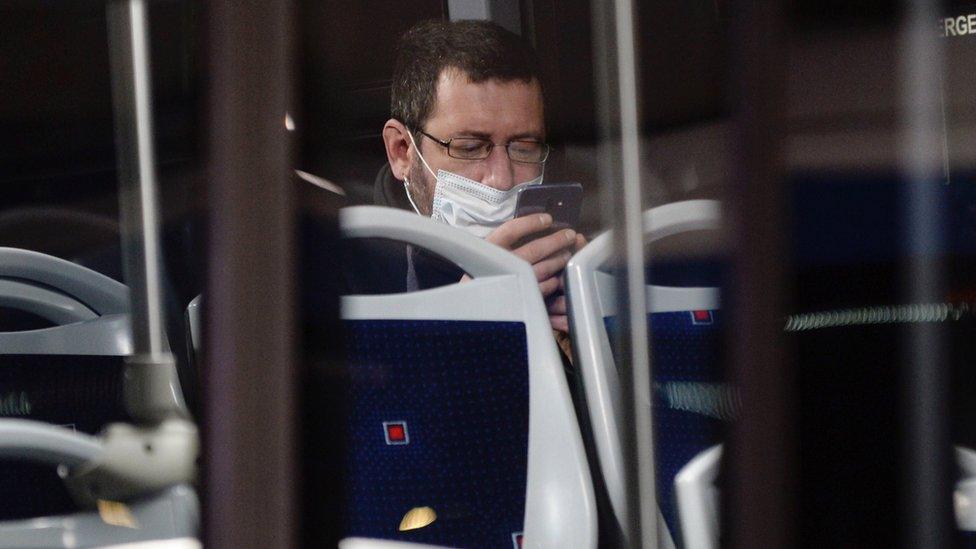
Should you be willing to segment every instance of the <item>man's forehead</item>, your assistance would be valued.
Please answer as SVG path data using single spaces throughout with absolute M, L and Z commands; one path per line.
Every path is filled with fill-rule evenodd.
M 502 133 L 517 135 L 525 134 L 544 137 L 543 101 L 541 87 L 537 80 L 526 81 L 518 79 L 510 80 L 490 79 L 479 82 L 472 82 L 468 75 L 460 69 L 449 67 L 441 71 L 436 88 L 435 102 L 428 118 L 428 125 L 449 126 L 450 131 L 455 131 L 491 134 Z

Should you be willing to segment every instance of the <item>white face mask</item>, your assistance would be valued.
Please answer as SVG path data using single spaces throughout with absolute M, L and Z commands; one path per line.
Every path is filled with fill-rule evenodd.
M 425 167 L 436 179 L 431 218 L 462 229 L 480 238 L 484 238 L 502 223 L 513 218 L 519 190 L 526 186 L 540 184 L 543 179 L 544 173 L 529 181 L 521 183 L 506 191 L 501 191 L 460 175 L 441 169 L 435 174 L 414 144 L 420 158 Z M 420 213 L 410 196 L 409 182 L 405 180 L 404 184 L 408 199 L 418 214 Z M 408 133 L 413 143 L 413 136 Z

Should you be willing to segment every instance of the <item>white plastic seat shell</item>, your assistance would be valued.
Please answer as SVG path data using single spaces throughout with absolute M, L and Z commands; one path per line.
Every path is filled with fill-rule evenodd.
M 700 453 L 683 467 L 675 477 L 675 491 L 681 527 L 682 538 L 687 549 L 713 549 L 719 546 L 719 492 L 716 484 L 722 452 L 722 445 L 717 445 Z

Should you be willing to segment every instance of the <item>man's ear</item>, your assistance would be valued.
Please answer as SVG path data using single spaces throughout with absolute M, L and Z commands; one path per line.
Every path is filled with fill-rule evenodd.
M 412 143 L 408 134 L 408 130 L 404 124 L 395 119 L 390 119 L 385 123 L 382 134 L 392 174 L 396 179 L 403 180 L 409 175 L 414 156 Z

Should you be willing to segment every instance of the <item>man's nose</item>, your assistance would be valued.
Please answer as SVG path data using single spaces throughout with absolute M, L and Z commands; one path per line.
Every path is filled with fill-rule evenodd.
M 509 157 L 505 146 L 496 145 L 492 150 L 489 156 L 485 161 L 486 172 L 485 177 L 482 183 L 499 190 L 506 191 L 515 186 L 514 175 L 514 167 Z

